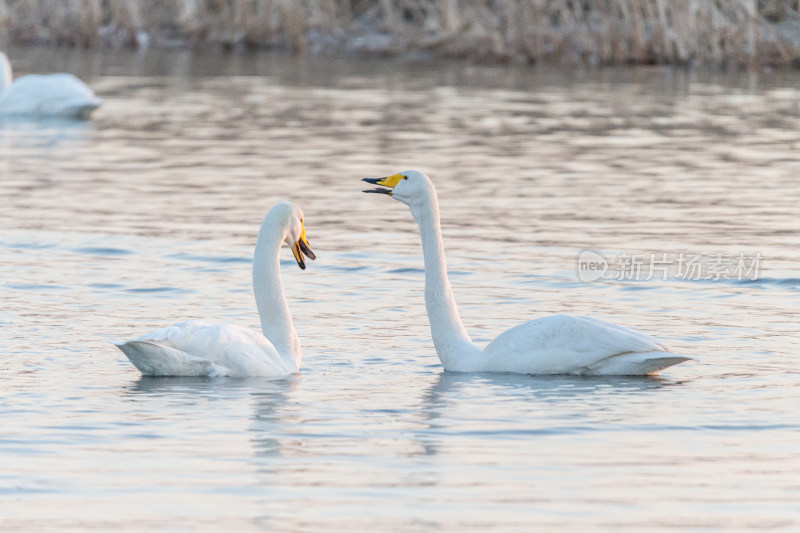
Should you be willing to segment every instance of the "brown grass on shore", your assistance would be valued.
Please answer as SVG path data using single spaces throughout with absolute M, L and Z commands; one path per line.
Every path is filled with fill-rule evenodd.
M 722 65 L 800 65 L 800 0 L 0 0 L 0 43 L 47 44 L 90 47 L 185 46 L 208 44 L 239 48 L 275 48 L 320 53 L 425 54 L 469 58 L 474 60 L 604 64 L 696 63 Z

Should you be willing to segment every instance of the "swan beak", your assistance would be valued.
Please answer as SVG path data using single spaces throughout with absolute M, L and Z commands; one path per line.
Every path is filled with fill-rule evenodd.
M 292 247 L 292 252 L 296 260 L 299 267 L 304 270 L 305 268 L 305 262 L 303 254 L 313 261 L 316 257 L 310 248 L 309 244 L 306 237 L 304 225 L 301 222 L 302 232 L 298 241 L 295 242 Z
M 391 188 L 395 187 L 399 181 L 403 179 L 403 175 L 398 173 L 384 178 L 363 178 L 362 181 L 372 184 L 388 187 L 388 189 L 379 188 L 364 190 L 361 192 L 368 193 L 378 193 L 385 194 L 392 196 Z

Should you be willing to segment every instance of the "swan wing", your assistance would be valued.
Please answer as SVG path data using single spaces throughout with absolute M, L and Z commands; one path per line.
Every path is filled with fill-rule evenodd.
M 651 337 L 633 330 L 593 318 L 580 316 L 555 315 L 524 323 L 501 334 L 487 346 L 484 352 L 487 370 L 540 374 L 638 375 L 649 374 L 691 358 L 673 354 L 667 346 Z
M 217 325 L 199 321 L 187 321 L 153 331 L 131 341 L 114 343 L 144 375 L 157 376 L 228 376 L 233 377 L 286 375 L 297 371 L 296 365 L 288 358 L 282 357 L 268 339 L 252 329 L 231 325 Z
M 48 75 L 31 75 L 23 76 L 13 81 L 0 95 L 0 113 L 9 115 L 55 116 L 69 118 L 87 118 L 92 111 L 99 106 L 102 102 L 86 84 L 76 77 L 70 74 L 61 73 Z
M 174 376 L 197 377 L 202 376 L 213 377 L 226 374 L 226 369 L 214 365 L 209 359 L 192 355 L 168 345 L 164 345 L 149 341 L 135 341 L 113 342 L 128 358 L 135 367 L 145 376 Z

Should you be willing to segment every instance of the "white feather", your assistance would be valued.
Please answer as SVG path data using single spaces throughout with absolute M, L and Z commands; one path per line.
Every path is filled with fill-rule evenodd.
M 406 171 L 394 179 L 387 178 L 387 187 L 394 183 L 391 193 L 392 197 L 408 205 L 419 227 L 422 242 L 425 268 L 425 299 L 434 345 L 445 370 L 467 372 L 507 372 L 533 374 L 648 375 L 692 358 L 672 353 L 667 346 L 648 336 L 626 328 L 589 317 L 559 315 L 549 316 L 521 324 L 502 333 L 482 350 L 473 344 L 462 324 L 448 278 L 441 232 L 437 196 L 433 184 L 425 174 L 417 171 Z
M 26 75 L 12 81 L 10 64 L 4 53 L 0 52 L 0 64 L 2 68 L 0 84 L 0 115 L 15 116 L 50 117 L 88 119 L 92 111 L 103 103 L 86 84 L 71 74 L 62 73 L 46 75 Z
M 234 325 L 217 325 L 199 321 L 187 321 L 153 331 L 130 341 L 114 343 L 144 376 L 203 376 L 214 377 L 281 376 L 296 372 L 299 368 L 302 356 L 300 346 L 284 296 L 280 275 L 279 252 L 283 242 L 296 242 L 302 232 L 302 211 L 294 204 L 283 202 L 273 207 L 265 217 L 260 230 L 253 260 L 253 287 L 264 334 L 251 329 Z

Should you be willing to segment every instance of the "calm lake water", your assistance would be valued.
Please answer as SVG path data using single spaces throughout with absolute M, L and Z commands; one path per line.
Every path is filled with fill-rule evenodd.
M 800 79 L 799 74 L 709 75 L 657 68 L 565 74 L 544 69 L 378 61 L 298 60 L 280 56 L 193 55 L 181 52 L 83 54 L 28 48 L 9 53 L 18 72 L 69 70 L 85 78 L 106 102 L 90 123 L 4 123 L 0 136 L 0 531 L 199 531 L 434 531 L 619 531 L 800 530 L 800 221 L 798 214 Z M 481 343 L 520 321 L 555 313 L 587 314 L 650 333 L 699 360 L 666 369 L 659 378 L 588 378 L 444 373 L 432 345 L 423 300 L 423 269 L 416 226 L 406 207 L 385 197 L 361 194 L 361 180 L 411 168 L 427 171 L 438 186 L 451 278 L 468 331 Z M 317 261 L 301 272 L 285 249 L 283 280 L 305 354 L 301 373 L 282 379 L 145 379 L 107 339 L 125 339 L 187 318 L 208 319 L 259 327 L 250 286 L 250 258 L 260 220 L 272 204 L 285 198 L 301 204 Z M 613 279 L 615 257 L 653 253 L 761 257 L 757 279 Z M 588 284 L 577 280 L 576 259 L 582 249 L 596 250 L 613 262 L 606 279 Z

